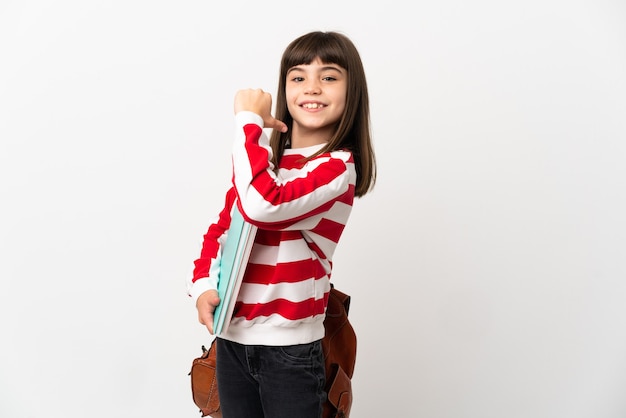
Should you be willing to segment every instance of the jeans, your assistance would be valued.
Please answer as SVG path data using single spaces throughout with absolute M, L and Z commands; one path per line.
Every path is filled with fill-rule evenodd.
M 254 346 L 244 345 L 217 338 L 217 377 L 220 402 L 223 418 L 320 418 L 326 397 L 324 389 L 325 381 L 325 369 L 321 341 L 305 344 L 289 346 Z

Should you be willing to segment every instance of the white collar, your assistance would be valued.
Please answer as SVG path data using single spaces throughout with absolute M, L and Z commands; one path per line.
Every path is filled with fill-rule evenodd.
M 298 148 L 285 148 L 283 155 L 301 155 L 307 157 L 314 154 L 328 144 L 326 143 L 318 144 L 306 147 Z

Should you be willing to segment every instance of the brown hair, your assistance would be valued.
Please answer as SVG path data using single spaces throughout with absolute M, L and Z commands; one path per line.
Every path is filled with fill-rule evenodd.
M 333 136 L 328 142 L 316 155 L 340 149 L 346 149 L 353 153 L 357 176 L 355 191 L 357 197 L 363 196 L 373 188 L 376 178 L 376 163 L 371 138 L 369 114 L 369 100 L 365 74 L 359 53 L 350 39 L 344 35 L 336 32 L 328 32 L 314 31 L 299 37 L 290 43 L 284 52 L 281 60 L 279 84 L 276 99 L 276 119 L 284 121 L 290 129 L 293 121 L 288 111 L 286 100 L 286 82 L 287 72 L 294 66 L 311 63 L 316 57 L 326 64 L 337 64 L 347 70 L 348 82 L 345 109 Z M 291 128 L 286 134 L 274 129 L 270 141 L 276 166 L 280 160 L 290 137 Z

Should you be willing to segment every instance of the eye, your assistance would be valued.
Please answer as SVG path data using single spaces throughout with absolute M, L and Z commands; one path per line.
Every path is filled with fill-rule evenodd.
M 291 81 L 296 82 L 301 82 L 305 79 L 303 77 L 297 76 L 292 78 L 291 77 Z
M 337 79 L 335 77 L 331 76 L 326 76 L 321 79 L 324 81 L 336 81 Z

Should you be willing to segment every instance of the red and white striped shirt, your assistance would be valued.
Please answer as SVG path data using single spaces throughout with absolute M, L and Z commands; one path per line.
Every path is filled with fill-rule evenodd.
M 233 152 L 233 186 L 226 194 L 225 207 L 210 225 L 204 237 L 203 247 L 189 284 L 189 295 L 196 299 L 204 291 L 217 288 L 220 252 L 225 241 L 234 203 L 238 205 L 245 219 L 258 227 L 257 233 L 232 319 L 228 329 L 221 337 L 244 344 L 275 345 L 287 345 L 307 343 L 323 338 L 325 310 L 330 287 L 332 257 L 352 209 L 356 179 L 356 173 L 352 154 L 347 151 L 333 151 L 305 160 L 321 148 L 324 144 L 300 149 L 286 149 L 276 171 L 271 161 L 272 153 L 261 117 L 251 112 L 243 111 L 235 116 L 236 131 Z

